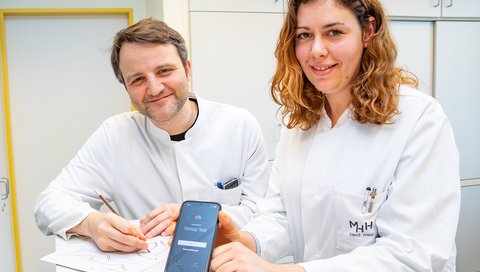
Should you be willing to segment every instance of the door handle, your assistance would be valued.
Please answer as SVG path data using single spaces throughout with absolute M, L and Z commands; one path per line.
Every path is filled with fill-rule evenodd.
M 446 0 L 446 1 L 447 4 L 444 6 L 448 8 L 452 6 L 453 4 L 453 0 Z
M 0 187 L 1 185 L 0 192 L 0 200 L 4 200 L 8 199 L 9 193 L 9 181 L 6 177 L 2 177 L 0 181 Z
M 440 0 L 433 0 L 432 3 L 433 3 L 433 7 L 438 7 L 440 4 Z

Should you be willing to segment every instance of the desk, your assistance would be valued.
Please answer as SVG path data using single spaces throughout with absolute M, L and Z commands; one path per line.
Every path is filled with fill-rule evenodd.
M 66 252 L 70 250 L 74 249 L 82 244 L 88 243 L 92 241 L 86 241 L 78 237 L 73 237 L 67 241 L 60 237 L 58 235 L 55 239 L 55 246 L 56 252 Z M 150 248 L 153 254 L 157 254 L 162 257 L 164 261 L 157 264 L 144 271 L 147 272 L 153 272 L 164 271 L 165 264 L 166 258 L 168 255 L 168 250 L 162 249 L 159 252 L 158 247 L 157 250 L 153 249 L 153 251 L 151 246 Z M 56 272 L 67 272 L 80 271 L 75 269 L 64 267 L 65 266 L 56 265 Z

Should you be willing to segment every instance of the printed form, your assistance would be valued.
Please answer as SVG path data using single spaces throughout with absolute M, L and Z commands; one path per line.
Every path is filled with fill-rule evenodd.
M 158 236 L 148 240 L 150 253 L 145 251 L 131 253 L 113 252 L 104 252 L 99 249 L 91 239 L 85 239 L 77 237 L 73 237 L 69 241 L 65 241 L 61 238 L 57 238 L 57 251 L 41 258 L 41 260 L 77 270 L 90 272 L 130 272 L 153 271 L 163 271 L 168 255 L 169 250 L 168 241 L 169 237 Z

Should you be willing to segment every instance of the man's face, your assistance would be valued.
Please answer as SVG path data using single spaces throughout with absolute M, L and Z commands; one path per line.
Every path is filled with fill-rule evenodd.
M 136 43 L 127 42 L 122 45 L 119 56 L 120 63 L 119 66 L 122 73 L 127 91 L 134 106 L 139 112 L 152 119 L 153 123 L 160 127 L 162 123 L 168 122 L 175 118 L 186 104 L 189 92 L 189 88 L 188 83 L 190 79 L 190 63 L 188 62 L 184 68 L 175 46 L 170 44 Z

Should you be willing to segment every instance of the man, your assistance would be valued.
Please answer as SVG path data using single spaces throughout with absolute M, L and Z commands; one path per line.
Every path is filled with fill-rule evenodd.
M 255 211 L 256 202 L 265 195 L 267 184 L 267 162 L 266 151 L 261 131 L 254 117 L 244 110 L 198 98 L 188 91 L 191 69 L 184 40 L 179 34 L 164 23 L 153 19 L 145 19 L 117 33 L 112 50 L 111 59 L 113 69 L 118 80 L 124 85 L 137 112 L 123 113 L 106 120 L 88 140 L 74 158 L 39 196 L 35 210 L 36 224 L 46 235 L 57 234 L 67 239 L 74 234 L 91 237 L 102 250 L 129 252 L 147 248 L 146 239 L 159 234 L 168 235 L 171 215 L 183 200 L 200 200 L 217 201 L 231 214 L 239 226 L 244 225 Z M 108 201 L 114 201 L 121 216 L 111 213 L 98 212 L 102 202 L 95 191 L 103 194 Z M 138 227 L 126 220 L 142 218 Z M 229 181 L 233 184 L 232 188 L 221 188 Z

